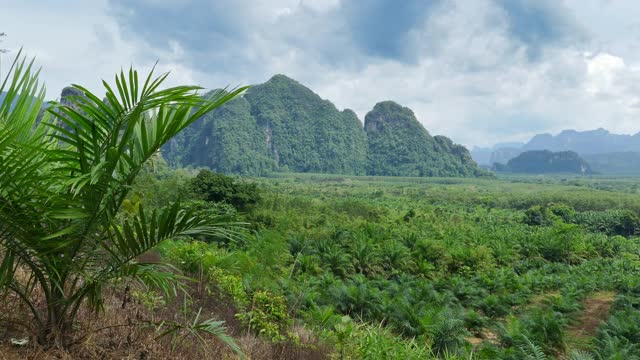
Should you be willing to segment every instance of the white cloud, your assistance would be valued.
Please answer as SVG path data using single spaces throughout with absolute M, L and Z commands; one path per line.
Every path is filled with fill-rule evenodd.
M 612 54 L 602 53 L 586 60 L 588 72 L 587 73 L 588 77 L 586 85 L 586 91 L 595 96 L 603 96 L 607 97 L 625 95 L 620 93 L 623 89 L 619 87 L 619 76 L 628 70 L 623 59 Z
M 172 70 L 171 83 L 199 83 L 211 88 L 261 82 L 280 72 L 297 79 L 341 108 L 353 108 L 361 118 L 379 101 L 391 99 L 411 108 L 431 133 L 446 135 L 466 145 L 486 145 L 502 141 L 523 140 L 538 132 L 556 132 L 566 128 L 582 130 L 603 127 L 619 132 L 632 133 L 639 131 L 640 88 L 640 41 L 633 36 L 640 25 L 633 15 L 640 10 L 640 3 L 596 0 L 563 0 L 577 24 L 590 30 L 591 42 L 536 44 L 537 58 L 531 61 L 531 45 L 513 36 L 513 22 L 495 0 L 445 0 L 422 21 L 417 21 L 403 38 L 410 52 L 408 61 L 363 53 L 347 31 L 348 19 L 343 18 L 340 0 L 308 0 L 240 1 L 219 9 L 237 9 L 222 16 L 242 20 L 243 24 L 223 28 L 244 33 L 225 42 L 217 42 L 224 33 L 199 33 L 166 36 L 158 43 L 148 40 L 139 31 L 127 31 L 113 14 L 109 0 L 60 2 L 45 4 L 33 0 L 15 1 L 1 0 L 0 31 L 8 32 L 9 37 L 3 45 L 15 51 L 22 45 L 42 66 L 50 97 L 57 96 L 61 88 L 75 81 L 99 90 L 101 78 L 111 78 L 120 67 L 133 64 L 146 71 L 159 59 L 159 70 Z M 145 0 L 147 4 L 166 9 L 191 8 L 196 1 Z M 205 25 L 218 25 L 212 13 L 201 19 Z M 371 21 L 383 29 L 391 25 L 382 21 Z M 188 40 L 198 40 L 195 48 Z
M 107 14 L 107 2 L 103 0 L 89 2 L 75 1 L 68 6 L 43 6 L 40 2 L 26 1 L 19 6 L 3 7 L 1 31 L 8 33 L 6 40 L 2 45 L 12 51 L 3 57 L 3 68 L 7 70 L 7 64 L 22 46 L 25 54 L 36 59 L 36 64 L 42 68 L 41 78 L 46 84 L 48 98 L 57 98 L 62 88 L 73 83 L 79 83 L 94 91 L 102 91 L 101 79 L 111 82 L 116 72 L 123 68 L 133 65 L 143 73 L 150 71 L 156 60 L 160 59 L 157 69 L 158 72 L 172 71 L 167 84 L 194 83 L 199 76 L 195 71 L 180 62 L 184 52 L 179 43 L 173 41 L 169 50 L 165 51 L 151 48 L 137 39 L 124 38 L 115 20 Z

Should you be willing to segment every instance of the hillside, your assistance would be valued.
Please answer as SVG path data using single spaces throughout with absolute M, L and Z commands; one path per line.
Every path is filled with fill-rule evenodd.
M 251 112 L 264 133 L 271 156 L 279 167 L 296 172 L 312 172 L 346 174 L 364 174 L 365 146 L 366 140 L 362 125 L 353 111 L 349 110 L 339 111 L 330 101 L 322 99 L 316 94 L 296 81 L 282 75 L 276 75 L 264 84 L 252 87 L 245 97 L 251 105 Z
M 502 151 L 504 154 L 504 150 L 509 149 L 516 150 L 521 148 L 526 144 L 522 143 L 512 142 L 508 142 L 506 143 L 498 143 L 491 147 L 474 147 L 471 151 L 471 155 L 473 159 L 478 165 L 485 166 L 492 166 L 495 162 L 501 163 L 505 163 L 514 156 L 509 157 L 505 160 L 500 157 L 500 153 L 495 153 L 498 151 Z M 505 154 L 508 156 L 508 153 Z
M 276 167 L 275 161 L 270 157 L 269 150 L 264 139 L 264 133 L 251 113 L 251 106 L 245 97 L 238 97 L 199 120 L 180 134 L 165 147 L 165 156 L 170 163 L 209 167 L 219 172 L 243 174 L 261 174 Z
M 491 148 L 475 148 L 472 154 L 475 161 L 482 165 L 505 164 L 525 151 L 542 150 L 548 150 L 553 152 L 572 151 L 585 158 L 596 172 L 608 174 L 635 174 L 640 173 L 640 166 L 634 166 L 640 155 L 640 133 L 633 135 L 613 134 L 603 128 L 587 131 L 565 130 L 556 135 L 546 133 L 536 135 L 528 142 L 519 146 L 515 144 L 499 144 Z
M 479 175 L 481 171 L 473 161 L 467 149 L 454 143 L 448 138 L 441 136 L 432 137 L 418 121 L 412 111 L 391 101 L 377 103 L 365 118 L 365 130 L 367 134 L 368 146 L 367 174 L 372 175 L 395 176 L 441 176 L 466 177 Z
M 283 75 L 276 75 L 265 83 L 251 87 L 243 96 L 235 99 L 197 121 L 163 148 L 163 155 L 172 166 L 185 166 L 208 167 L 218 172 L 254 175 L 262 175 L 273 171 L 357 175 L 427 176 L 473 176 L 486 175 L 473 161 L 467 149 L 444 137 L 430 135 L 418 121 L 411 110 L 391 102 L 378 103 L 367 116 L 365 128 L 352 110 L 339 111 L 330 101 L 325 100 L 298 82 Z
M 640 134 L 628 135 L 613 134 L 604 129 L 600 128 L 595 130 L 585 131 L 565 130 L 555 136 L 548 134 L 540 134 L 533 137 L 528 143 L 523 146 L 523 150 L 573 151 L 582 155 L 618 152 L 640 151 Z
M 510 160 L 506 166 L 506 170 L 511 172 L 518 173 L 542 174 L 549 173 L 564 173 L 591 174 L 592 170 L 588 163 L 576 153 L 571 151 L 557 152 L 553 152 L 546 150 L 538 151 L 527 151 Z
M 188 165 L 209 167 L 219 172 L 259 175 L 275 170 L 282 171 L 327 173 L 362 175 L 364 171 L 366 140 L 362 125 L 353 111 L 349 110 L 340 111 L 330 102 L 321 98 L 303 85 L 283 75 L 276 75 L 265 83 L 251 87 L 243 97 L 238 98 L 214 111 L 194 124 L 170 143 L 164 150 L 164 155 L 172 165 Z

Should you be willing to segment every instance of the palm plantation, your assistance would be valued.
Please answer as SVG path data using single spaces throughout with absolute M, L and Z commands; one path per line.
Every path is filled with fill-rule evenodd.
M 38 341 L 45 345 L 70 343 L 74 320 L 84 306 L 99 312 L 103 302 L 103 289 L 113 279 L 130 278 L 157 286 L 167 293 L 175 292 L 182 278 L 168 265 L 135 261 L 138 257 L 164 240 L 184 236 L 205 235 L 213 237 L 236 237 L 235 225 L 211 217 L 203 218 L 182 209 L 179 202 L 148 212 L 141 207 L 134 214 L 122 215 L 119 209 L 127 197 L 137 175 L 150 158 L 172 137 L 199 118 L 242 92 L 244 88 L 217 92 L 212 98 L 203 99 L 195 86 L 161 87 L 167 75 L 140 77 L 134 69 L 118 74 L 113 85 L 103 82 L 106 94 L 103 98 L 80 86 L 74 86 L 84 95 L 73 99 L 69 105 L 53 104 L 44 115 L 40 113 L 45 93 L 31 64 L 18 55 L 0 89 L 8 94 L 0 108 L 0 295 L 18 297 L 30 310 Z

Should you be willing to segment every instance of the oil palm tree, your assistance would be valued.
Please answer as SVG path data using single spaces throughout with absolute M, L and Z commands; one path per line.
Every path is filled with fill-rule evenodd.
M 137 262 L 136 258 L 164 240 L 183 236 L 206 235 L 216 237 L 230 237 L 238 235 L 233 225 L 182 210 L 180 202 L 146 213 L 142 207 L 124 220 L 117 214 L 141 168 L 172 137 L 199 118 L 242 92 L 245 88 L 217 92 L 212 98 L 203 99 L 195 86 L 161 87 L 168 74 L 155 77 L 152 70 L 147 77 L 140 78 L 136 70 L 122 71 L 116 76 L 113 86 L 103 81 L 106 95 L 103 100 L 82 86 L 74 85 L 82 94 L 66 105 L 54 103 L 42 117 L 41 110 L 45 93 L 32 66 L 19 53 L 0 89 L 7 94 L 0 107 L 0 294 L 14 294 L 30 309 L 40 343 L 69 339 L 72 324 L 83 306 L 99 312 L 103 304 L 103 289 L 114 279 L 130 278 L 157 286 L 167 292 L 175 292 L 181 277 L 165 264 Z M 36 301 L 35 294 L 43 298 L 44 302 Z

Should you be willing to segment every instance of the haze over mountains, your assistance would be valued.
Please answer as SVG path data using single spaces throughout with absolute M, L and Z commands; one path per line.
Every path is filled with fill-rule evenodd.
M 497 145 L 490 149 L 484 148 L 474 148 L 472 155 L 475 161 L 482 166 L 492 166 L 496 163 L 505 164 L 525 151 L 542 150 L 548 150 L 554 152 L 572 151 L 578 154 L 591 165 L 593 171 L 603 173 L 633 173 L 640 172 L 640 133 L 632 135 L 613 134 L 604 129 L 600 128 L 595 130 L 585 131 L 565 130 L 556 135 L 546 133 L 534 136 L 529 142 L 521 145 L 517 144 Z

